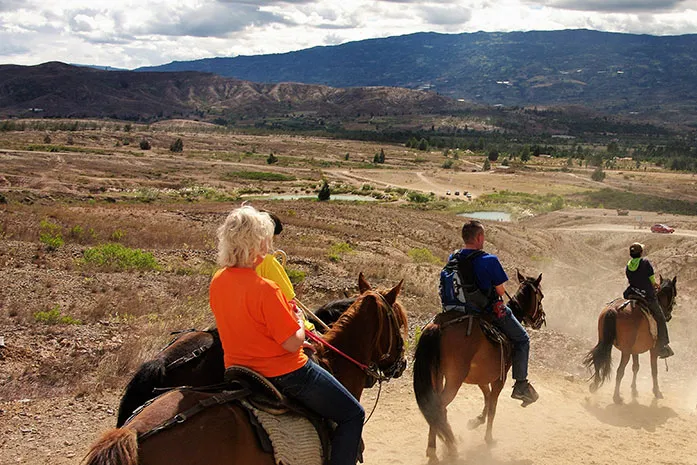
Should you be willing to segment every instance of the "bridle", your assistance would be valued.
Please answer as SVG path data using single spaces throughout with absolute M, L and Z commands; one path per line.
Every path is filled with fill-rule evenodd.
M 377 296 L 376 300 L 379 308 L 383 307 L 387 316 L 387 328 L 389 332 L 389 345 L 387 351 L 381 351 L 382 355 L 379 358 L 378 363 L 372 361 L 367 365 L 356 360 L 332 345 L 321 337 L 311 332 L 305 333 L 310 339 L 319 344 L 324 346 L 355 365 L 363 371 L 367 378 L 366 386 L 371 386 L 377 381 L 379 385 L 374 405 L 370 413 L 364 422 L 365 425 L 371 418 L 378 405 L 382 388 L 382 383 L 401 376 L 407 365 L 405 355 L 405 349 L 404 338 L 399 329 L 399 323 L 393 307 L 379 292 L 371 291 L 370 295 Z M 379 363 L 389 359 L 394 348 L 395 334 L 395 329 L 398 334 L 396 338 L 398 342 L 398 350 L 399 356 L 387 367 L 381 368 Z M 377 332 L 374 347 L 377 347 L 383 334 L 383 325 L 381 324 Z
M 671 284 L 664 284 L 662 283 L 660 288 L 658 292 L 657 291 L 657 296 L 666 290 L 670 291 L 670 298 L 668 304 L 664 310 L 665 317 L 667 322 L 672 319 L 672 311 L 677 293 L 675 287 Z
M 527 311 L 524 313 L 523 320 L 526 323 L 533 329 L 540 329 L 543 324 L 546 325 L 546 316 L 543 309 L 542 300 L 544 296 L 540 288 L 534 284 L 534 280 L 526 278 L 522 284 L 521 288 L 516 293 L 513 297 L 509 297 L 510 301 L 512 301 L 522 309 L 523 308 L 519 300 L 526 286 L 532 288 L 533 292 L 534 306 L 533 304 L 534 311 L 531 313 Z

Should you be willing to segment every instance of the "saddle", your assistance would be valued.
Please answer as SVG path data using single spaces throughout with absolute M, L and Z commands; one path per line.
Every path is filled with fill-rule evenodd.
M 251 394 L 239 403 L 247 412 L 261 448 L 266 452 L 273 454 L 277 465 L 318 465 L 327 464 L 330 456 L 331 435 L 334 429 L 332 424 L 316 414 L 295 403 L 285 396 L 266 378 L 253 370 L 239 366 L 232 366 L 225 370 L 225 382 L 232 385 L 238 384 L 248 389 Z
M 649 331 L 654 341 L 657 341 L 658 330 L 656 321 L 651 312 L 647 301 L 645 297 L 636 293 L 626 292 L 625 293 L 623 298 L 618 298 L 608 303 L 608 307 L 612 307 L 619 313 L 629 306 L 639 308 L 647 320 L 649 327 Z
M 435 317 L 435 321 L 444 329 L 448 326 L 456 324 L 467 323 L 467 328 L 466 335 L 470 337 L 475 320 L 477 321 L 482 332 L 487 339 L 495 346 L 499 346 L 501 353 L 501 379 L 505 378 L 507 367 L 510 366 L 512 359 L 512 343 L 506 335 L 492 323 L 492 319 L 487 315 L 465 313 L 458 310 L 452 310 L 441 313 Z

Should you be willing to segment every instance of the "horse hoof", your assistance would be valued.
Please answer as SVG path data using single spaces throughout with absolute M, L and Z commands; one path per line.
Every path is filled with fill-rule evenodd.
M 663 394 L 659 391 L 655 391 L 654 394 L 655 398 L 658 399 L 662 399 L 664 398 Z
M 487 445 L 487 446 L 491 447 L 496 446 L 497 442 L 493 437 L 485 437 L 485 441 Z
M 638 390 L 634 389 L 632 389 L 632 397 L 636 399 L 639 395 Z
M 599 387 L 597 383 L 594 382 L 589 386 L 589 390 L 592 394 L 596 392 L 597 391 Z
M 613 398 L 614 403 L 617 404 L 623 404 L 624 402 L 622 397 L 618 395 L 615 395 Z
M 475 429 L 481 425 L 485 423 L 485 418 L 481 417 L 482 416 L 478 416 L 468 421 L 468 428 L 471 430 Z
M 427 458 L 432 459 L 437 459 L 436 447 L 428 447 L 426 453 Z

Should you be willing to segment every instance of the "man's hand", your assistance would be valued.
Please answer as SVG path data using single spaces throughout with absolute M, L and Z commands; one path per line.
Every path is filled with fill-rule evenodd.
M 499 320 L 505 317 L 506 313 L 506 307 L 502 300 L 498 300 L 492 305 L 493 312 Z

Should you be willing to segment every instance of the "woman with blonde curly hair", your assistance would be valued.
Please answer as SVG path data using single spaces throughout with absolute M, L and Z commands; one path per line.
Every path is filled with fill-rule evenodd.
M 255 270 L 271 249 L 274 230 L 274 223 L 269 214 L 258 211 L 249 205 L 232 211 L 218 230 L 218 263 L 222 268 L 214 275 L 210 287 L 210 305 L 215 317 L 224 353 L 225 366 L 240 365 L 254 370 L 265 376 L 282 392 L 316 413 L 337 423 L 332 445 L 331 465 L 356 465 L 365 412 L 361 405 L 333 376 L 310 360 L 303 352 L 304 332 L 302 316 L 286 298 L 276 283 L 258 275 Z

